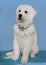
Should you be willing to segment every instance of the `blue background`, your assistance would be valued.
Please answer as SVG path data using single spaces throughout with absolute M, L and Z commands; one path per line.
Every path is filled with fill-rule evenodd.
M 28 4 L 32 6 L 32 7 L 36 9 L 37 13 L 36 17 L 34 19 L 34 24 L 35 24 L 38 36 L 38 43 L 40 50 L 46 50 L 46 0 L 0 0 L 0 51 L 3 50 L 11 50 L 12 49 L 13 35 L 13 29 L 12 31 L 13 26 L 15 23 L 15 19 L 16 13 L 15 13 L 17 6 L 19 6 L 21 4 Z

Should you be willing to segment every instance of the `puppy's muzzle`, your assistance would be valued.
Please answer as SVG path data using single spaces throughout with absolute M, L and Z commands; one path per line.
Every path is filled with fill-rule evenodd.
M 19 20 L 22 20 L 22 14 L 19 14 L 18 17 Z

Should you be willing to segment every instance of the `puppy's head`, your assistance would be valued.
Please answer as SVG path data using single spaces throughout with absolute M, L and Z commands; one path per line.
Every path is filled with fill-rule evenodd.
M 32 21 L 35 15 L 36 15 L 36 11 L 31 7 L 33 6 L 25 5 L 21 5 L 17 8 L 16 13 L 16 20 L 19 25 L 24 25 L 22 26 L 27 25 L 33 22 L 34 21 Z

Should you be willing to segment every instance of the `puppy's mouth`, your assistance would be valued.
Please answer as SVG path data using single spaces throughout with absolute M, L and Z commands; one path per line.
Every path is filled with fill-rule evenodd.
M 23 23 L 24 23 L 24 21 L 22 17 L 18 17 L 18 22 Z
M 18 20 L 22 20 L 22 18 L 20 17 L 18 17 Z

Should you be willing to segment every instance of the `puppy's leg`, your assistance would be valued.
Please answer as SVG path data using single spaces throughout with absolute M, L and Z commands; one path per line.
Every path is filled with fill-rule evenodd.
M 17 60 L 19 58 L 20 52 L 19 46 L 17 41 L 15 37 L 14 36 L 13 47 L 13 51 L 14 53 L 12 57 L 13 60 Z
M 13 45 L 13 52 L 10 52 L 5 55 L 8 56 L 3 58 L 8 59 L 10 58 L 14 60 L 17 60 L 19 58 L 20 52 L 20 51 L 16 38 L 14 38 Z
M 37 45 L 33 45 L 31 51 L 30 56 L 31 58 L 35 58 L 35 56 L 39 51 L 38 46 Z
M 23 51 L 23 54 L 21 62 L 22 64 L 26 64 L 27 63 L 30 52 L 30 45 L 26 45 Z
M 32 47 L 31 51 L 32 51 L 30 55 L 30 57 L 34 58 L 35 56 L 39 51 L 38 44 L 37 43 L 37 39 L 36 34 L 33 39 Z

